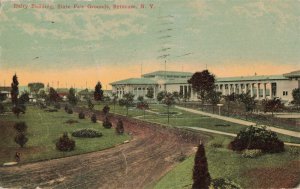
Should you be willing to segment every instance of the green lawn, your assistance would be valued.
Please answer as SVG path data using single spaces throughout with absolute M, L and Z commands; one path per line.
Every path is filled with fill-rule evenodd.
M 121 143 L 130 138 L 128 135 L 116 135 L 114 129 L 107 129 L 103 128 L 102 124 L 96 123 L 92 123 L 90 119 L 78 120 L 78 113 L 68 114 L 63 111 L 55 112 L 46 112 L 37 108 L 29 106 L 27 109 L 26 114 L 22 114 L 18 120 L 15 115 L 11 114 L 7 115 L 0 115 L 0 119 L 2 123 L 8 122 L 25 121 L 28 126 L 28 130 L 27 131 L 29 140 L 24 149 L 21 149 L 14 141 L 15 132 L 11 123 L 6 132 L 2 133 L 0 145 L 1 148 L 0 153 L 0 164 L 5 162 L 14 160 L 14 155 L 16 151 L 21 151 L 23 157 L 21 162 L 29 162 L 62 157 L 85 153 L 109 148 Z M 99 138 L 77 138 L 73 137 L 76 143 L 75 150 L 70 152 L 61 152 L 55 149 L 55 141 L 65 132 L 68 132 L 70 137 L 73 131 L 82 128 L 92 128 L 101 132 L 103 136 Z M 71 124 L 64 123 L 71 119 L 79 121 L 79 123 Z M 9 136 L 4 133 L 9 133 Z
M 151 104 L 149 111 L 146 112 L 145 119 L 142 111 L 132 106 L 129 110 L 129 117 L 134 117 L 151 122 L 159 123 L 171 126 L 178 126 L 197 127 L 226 132 L 238 134 L 237 133 L 241 130 L 245 128 L 246 126 L 225 121 L 214 118 L 209 117 L 188 112 L 184 111 L 185 110 L 180 110 L 174 107 L 170 107 L 169 111 L 173 114 L 170 114 L 169 124 L 168 125 L 167 107 L 161 104 Z M 116 104 L 116 106 L 110 105 L 110 112 L 119 114 L 126 115 L 126 108 L 120 106 Z M 296 143 L 300 143 L 300 138 L 292 137 L 286 135 L 278 134 L 280 139 L 286 142 Z M 102 104 L 97 106 L 96 104 L 95 109 L 102 110 L 104 105 Z
M 218 178 L 227 178 L 234 181 L 236 183 L 245 188 L 255 188 L 259 187 L 259 184 L 266 182 L 263 178 L 251 178 L 250 175 L 247 175 L 248 172 L 257 168 L 267 169 L 274 168 L 278 168 L 283 169 L 287 167 L 290 162 L 295 161 L 300 161 L 300 157 L 296 155 L 291 155 L 287 147 L 286 152 L 277 154 L 266 154 L 261 156 L 254 159 L 244 158 L 241 155 L 226 148 L 231 139 L 230 137 L 216 136 L 215 134 L 215 138 L 209 142 L 206 146 L 206 155 L 208 160 L 209 170 L 210 174 L 213 179 Z M 177 166 L 169 172 L 156 184 L 155 189 L 178 189 L 191 188 L 192 180 L 192 173 L 194 162 L 194 156 L 191 156 Z M 267 182 L 276 182 L 276 174 L 279 173 L 275 171 L 270 174 Z M 223 148 L 215 148 L 210 145 L 214 143 L 223 144 Z M 294 175 L 296 178 L 292 178 L 295 182 L 299 181 L 299 176 Z M 297 167 L 292 171 L 297 171 Z M 283 177 L 285 173 L 281 173 Z M 287 179 L 292 179 L 290 178 L 284 178 Z

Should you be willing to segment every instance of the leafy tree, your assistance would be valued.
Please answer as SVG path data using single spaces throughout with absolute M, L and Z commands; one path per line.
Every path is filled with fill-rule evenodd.
M 170 113 L 169 111 L 170 107 L 176 103 L 174 97 L 172 93 L 167 93 L 164 98 L 163 101 L 163 102 L 167 107 L 168 122 L 169 125 L 169 119 Z
M 13 106 L 17 106 L 18 104 L 18 99 L 19 91 L 18 86 L 19 84 L 18 79 L 16 73 L 13 77 L 11 85 L 11 98 Z
M 95 87 L 94 96 L 94 100 L 97 101 L 103 101 L 103 93 L 102 86 L 100 82 L 98 82 Z
M 151 101 L 154 97 L 154 89 L 152 87 L 148 89 L 147 92 L 146 97 L 150 99 Z
M 180 97 L 180 96 L 179 92 L 175 91 L 173 92 L 172 93 L 174 100 L 179 101 Z
M 145 119 L 145 113 L 146 109 L 149 109 L 149 107 L 148 103 L 144 100 L 143 96 L 139 96 L 138 99 L 139 102 L 137 104 L 137 108 L 143 110 L 143 113 Z
M 6 94 L 0 94 L 0 102 L 5 101 L 7 98 Z
M 197 72 L 187 81 L 192 85 L 192 89 L 196 92 L 197 92 L 198 97 L 201 101 L 202 105 L 202 109 L 205 101 L 209 98 L 206 97 L 215 89 L 215 76 L 212 74 L 207 70 L 203 70 L 202 72 Z
M 299 107 L 300 105 L 300 88 L 295 88 L 297 89 L 293 89 L 292 93 L 293 99 L 292 103 Z
M 251 96 L 249 92 L 249 90 L 247 93 L 243 93 L 239 95 L 239 97 L 240 101 L 244 104 L 246 115 L 246 120 L 247 118 L 247 114 L 248 112 L 252 112 L 255 109 L 256 105 L 255 97 L 253 96 L 252 98 Z
M 5 108 L 3 104 L 0 102 L 0 114 L 4 113 L 5 112 Z
M 110 107 L 107 105 L 105 105 L 102 110 L 105 116 L 107 116 L 110 110 Z
M 114 113 L 115 111 L 115 106 L 117 102 L 118 98 L 117 94 L 115 93 L 113 93 L 112 96 L 112 100 L 114 107 Z
M 162 91 L 158 93 L 157 96 L 157 100 L 158 102 L 162 102 L 162 101 L 164 98 L 166 94 L 166 91 Z
M 23 91 L 20 97 L 19 96 L 18 103 L 21 105 L 25 105 L 25 103 L 29 102 L 29 94 L 26 90 L 24 93 Z
M 44 88 L 44 84 L 39 82 L 35 82 L 37 83 L 29 83 L 28 86 L 30 90 L 31 93 L 33 93 L 37 94 L 38 93 L 40 89 Z
M 225 95 L 224 98 L 226 102 L 227 106 L 227 115 L 229 115 L 230 105 L 231 102 L 235 102 L 236 101 L 236 97 L 235 93 L 230 93 L 232 94 Z
M 127 111 L 127 114 L 126 114 L 128 117 L 128 113 L 129 107 L 133 106 L 134 96 L 133 94 L 129 92 L 130 93 L 125 93 L 123 96 L 123 98 L 119 100 L 119 105 L 121 106 L 125 106 Z
M 212 105 L 213 109 L 213 113 L 215 113 L 215 106 L 220 103 L 221 98 L 221 94 L 223 93 L 219 92 L 218 92 L 214 90 L 208 95 L 208 100 Z
M 77 104 L 78 100 L 75 94 L 75 89 L 74 88 L 70 88 L 69 91 L 68 95 L 67 96 L 68 99 L 70 104 L 75 105 Z
M 28 140 L 28 139 L 24 133 L 18 133 L 16 137 L 15 138 L 15 142 L 20 145 L 21 148 L 23 148 L 27 142 Z
M 45 90 L 40 90 L 38 94 L 37 95 L 38 98 L 46 99 L 47 98 L 47 94 L 46 94 Z
M 56 90 L 54 88 L 50 87 L 48 97 L 49 102 L 54 104 L 60 101 L 60 97 Z
M 116 130 L 117 134 L 123 134 L 124 132 L 124 128 L 123 123 L 121 119 L 119 119 L 116 126 Z
M 264 99 L 262 103 L 264 108 L 264 112 L 271 112 L 272 114 L 272 116 L 274 116 L 273 113 L 276 112 L 284 107 L 284 106 L 280 99 L 278 98 L 274 98 L 270 100 L 266 99 L 265 101 Z
M 94 104 L 93 104 L 91 99 L 88 99 L 87 103 L 88 105 L 89 110 L 93 110 L 94 108 Z
M 193 182 L 192 189 L 208 189 L 210 185 L 211 181 L 211 178 L 208 169 L 208 165 L 206 156 L 205 151 L 204 145 L 201 143 L 200 143 L 197 150 L 194 161 L 193 176 Z

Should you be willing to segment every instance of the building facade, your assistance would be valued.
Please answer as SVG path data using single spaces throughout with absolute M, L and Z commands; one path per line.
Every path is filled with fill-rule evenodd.
M 239 94 L 248 92 L 258 100 L 269 99 L 276 97 L 280 98 L 284 101 L 289 102 L 292 100 L 292 90 L 300 87 L 300 70 L 280 75 L 269 75 L 265 76 L 259 75 L 252 76 L 230 77 L 216 78 L 216 90 L 222 93 L 222 95 L 227 95 L 232 93 Z M 186 72 L 164 71 L 158 71 L 145 74 L 140 78 L 131 78 L 114 82 L 110 84 L 112 87 L 112 91 L 118 95 L 121 99 L 124 94 L 129 92 L 135 95 L 135 99 L 139 96 L 145 96 L 150 88 L 152 88 L 154 92 L 154 96 L 155 98 L 160 91 L 177 92 L 183 96 L 191 100 L 197 100 L 197 96 L 188 82 L 188 81 L 194 73 Z

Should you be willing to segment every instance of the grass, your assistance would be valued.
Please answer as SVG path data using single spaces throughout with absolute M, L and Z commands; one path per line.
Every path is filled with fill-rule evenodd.
M 216 137 L 206 145 L 206 154 L 208 161 L 210 175 L 213 179 L 218 178 L 228 178 L 244 188 L 260 188 L 266 181 L 261 178 L 257 177 L 253 179 L 247 173 L 258 168 L 263 170 L 273 168 L 285 168 L 293 161 L 298 161 L 299 166 L 300 156 L 291 155 L 286 149 L 286 152 L 277 154 L 265 154 L 254 159 L 243 158 L 241 154 L 231 151 L 226 147 L 233 138 L 213 135 Z M 156 184 L 155 189 L 178 189 L 191 188 L 192 182 L 192 173 L 194 162 L 194 156 L 192 155 L 169 172 Z M 268 174 L 269 182 L 278 180 L 277 174 L 281 174 L 280 178 L 284 177 L 287 172 L 280 173 L 273 171 L 269 176 Z M 295 179 L 290 182 L 297 184 L 300 178 L 294 175 L 295 178 L 284 178 L 287 179 Z M 300 172 L 297 166 L 292 168 L 291 172 L 295 171 L 299 174 Z M 216 143 L 221 145 L 224 147 L 218 148 L 212 147 Z
M 170 112 L 177 112 L 177 114 L 170 115 L 169 124 L 168 123 L 168 116 L 161 113 L 167 112 L 167 106 L 160 104 L 151 104 L 149 111 L 146 112 L 145 119 L 142 111 L 132 106 L 129 111 L 129 117 L 135 117 L 139 119 L 146 120 L 146 121 L 159 123 L 171 126 L 190 127 L 196 127 L 214 130 L 231 133 L 237 134 L 241 130 L 246 128 L 246 126 L 221 120 L 214 118 L 209 117 L 180 110 L 174 107 L 170 107 Z M 293 137 L 281 134 L 278 134 L 278 136 L 281 140 L 285 142 L 298 143 L 300 144 L 300 138 Z M 120 106 L 116 104 L 115 108 L 113 108 L 113 105 L 110 105 L 110 112 L 119 114 L 126 115 L 126 108 Z M 102 110 L 104 106 L 103 104 L 99 105 L 95 105 L 95 109 Z M 225 124 L 227 126 L 221 126 Z
M 10 123 L 10 125 L 6 132 L 0 132 L 0 137 L 2 141 L 0 144 L 1 149 L 0 152 L 0 164 L 9 161 L 14 161 L 14 155 L 16 151 L 21 151 L 21 158 L 22 162 L 30 162 L 63 157 L 101 150 L 109 148 L 121 143 L 130 138 L 128 135 L 116 135 L 114 129 L 107 129 L 103 128 L 102 124 L 96 123 L 92 123 L 89 118 L 78 120 L 78 113 L 68 114 L 62 111 L 56 112 L 46 112 L 37 108 L 29 106 L 27 109 L 26 114 L 22 114 L 18 120 L 15 115 L 11 114 L 7 115 L 0 115 L 0 119 L 2 123 Z M 64 132 L 68 132 L 70 137 L 73 131 L 82 128 L 92 128 L 102 133 L 104 135 L 99 138 L 77 138 L 73 137 L 76 143 L 75 150 L 70 152 L 61 152 L 57 150 L 56 151 L 55 142 Z M 15 132 L 13 128 L 13 122 L 17 121 L 25 121 L 28 126 L 27 135 L 29 139 L 24 149 L 21 149 L 14 141 Z M 68 124 L 64 122 L 71 119 L 77 121 L 80 123 Z M 8 137 L 7 133 L 11 134 Z

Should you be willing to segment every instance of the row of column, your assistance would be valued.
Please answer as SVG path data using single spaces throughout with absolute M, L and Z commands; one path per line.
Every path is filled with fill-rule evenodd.
M 273 94 L 272 88 L 272 84 L 268 82 L 263 82 L 265 83 L 233 83 L 225 84 L 227 83 L 221 84 L 217 84 L 216 86 L 218 91 L 222 92 L 222 95 L 226 95 L 234 93 L 236 94 L 247 93 L 249 90 L 250 92 L 251 97 L 256 96 L 258 99 L 262 97 L 264 99 L 268 97 L 272 98 Z M 262 89 L 262 96 L 260 95 L 261 93 L 260 92 Z M 268 95 L 267 93 L 268 91 Z

